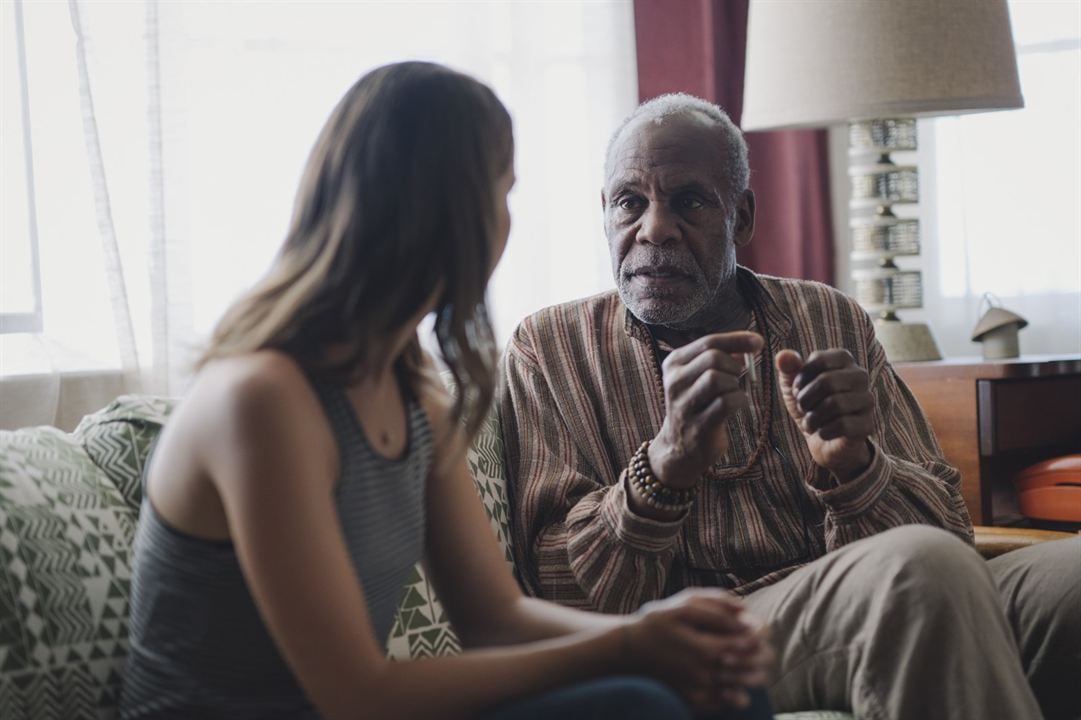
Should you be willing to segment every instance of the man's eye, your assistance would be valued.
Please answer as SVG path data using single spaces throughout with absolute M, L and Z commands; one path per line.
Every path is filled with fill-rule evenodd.
M 641 198 L 631 196 L 621 198 L 617 201 L 617 205 L 622 209 L 629 210 L 638 210 L 642 208 L 644 204 Z
M 684 196 L 679 199 L 678 204 L 681 209 L 687 209 L 691 210 L 700 209 L 705 206 L 701 199 L 696 196 Z

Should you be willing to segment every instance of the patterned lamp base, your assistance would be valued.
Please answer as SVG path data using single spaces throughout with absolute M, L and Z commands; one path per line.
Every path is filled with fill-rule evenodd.
M 879 319 L 875 321 L 876 334 L 886 353 L 890 363 L 941 360 L 942 356 L 927 324 L 923 323 L 910 323 L 893 320 Z

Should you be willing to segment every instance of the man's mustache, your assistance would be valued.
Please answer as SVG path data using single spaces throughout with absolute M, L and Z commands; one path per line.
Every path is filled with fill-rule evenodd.
M 646 256 L 636 256 L 632 259 L 626 258 L 623 263 L 622 273 L 627 276 L 655 273 L 659 271 L 671 273 L 678 273 L 693 277 L 698 274 L 696 266 L 687 257 L 672 253 L 652 253 Z

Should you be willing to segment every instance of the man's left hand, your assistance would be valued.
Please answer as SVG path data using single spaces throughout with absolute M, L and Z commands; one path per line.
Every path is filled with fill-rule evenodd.
M 842 482 L 852 479 L 864 471 L 872 461 L 872 449 L 868 440 L 874 430 L 874 398 L 870 391 L 867 371 L 858 366 L 848 350 L 832 349 L 813 352 L 805 362 L 796 351 L 784 350 L 776 355 L 775 361 L 784 405 L 803 432 L 813 459 L 817 464 L 831 472 Z

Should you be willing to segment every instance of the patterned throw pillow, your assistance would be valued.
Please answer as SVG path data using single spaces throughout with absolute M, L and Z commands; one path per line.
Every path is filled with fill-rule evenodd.
M 398 660 L 460 653 L 461 643 L 453 630 L 433 589 L 427 581 L 422 568 L 418 565 L 413 573 L 398 611 L 388 644 L 388 657 Z M 501 430 L 497 410 L 493 408 L 465 457 L 476 487 L 508 563 L 513 571 L 512 548 L 510 544 L 509 514 Z
M 173 400 L 149 396 L 125 395 L 117 398 L 104 409 L 83 418 L 73 435 L 81 441 L 86 452 L 95 464 L 111 479 L 130 506 L 137 512 L 142 500 L 141 476 L 152 443 L 175 405 Z
M 0 717 L 10 720 L 33 719 L 113 718 L 127 646 L 131 548 L 137 515 L 98 467 L 89 459 L 76 439 L 56 429 L 44 427 L 0 433 Z
M 461 642 L 451 626 L 439 600 L 430 584 L 422 567 L 418 564 L 414 568 L 395 616 L 394 624 L 387 642 L 387 655 L 390 659 L 400 661 L 418 658 L 458 654 L 462 651 Z
M 513 551 L 509 523 L 509 507 L 507 495 L 504 450 L 498 410 L 493 408 L 467 453 L 466 459 L 476 487 L 489 518 L 490 523 L 504 552 L 505 558 L 512 571 L 514 570 Z

